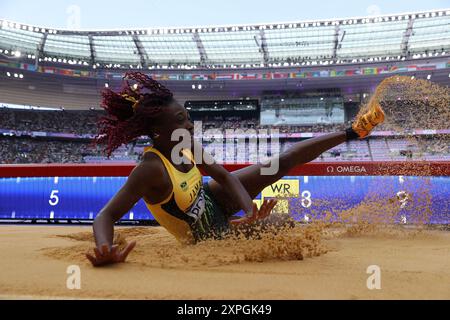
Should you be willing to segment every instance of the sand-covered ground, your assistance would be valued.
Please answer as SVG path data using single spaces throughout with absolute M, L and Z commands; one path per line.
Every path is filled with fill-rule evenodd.
M 182 247 L 163 228 L 149 227 L 120 228 L 121 239 L 136 240 L 138 245 L 130 255 L 127 263 L 103 268 L 92 268 L 82 254 L 92 246 L 91 227 L 47 226 L 0 226 L 0 297 L 4 299 L 91 298 L 122 299 L 450 299 L 450 231 L 435 231 L 367 234 L 354 235 L 334 230 L 320 240 L 314 232 L 304 232 L 304 228 L 291 230 L 289 236 L 279 235 L 271 239 L 216 241 L 195 246 Z M 81 290 L 67 290 L 67 268 L 71 265 L 79 265 L 81 272 Z M 369 265 L 379 265 L 381 272 L 381 290 L 368 290 L 366 283 L 369 276 L 366 272 Z

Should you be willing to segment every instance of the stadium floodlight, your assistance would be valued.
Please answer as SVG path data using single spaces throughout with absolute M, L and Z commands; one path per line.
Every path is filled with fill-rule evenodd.
M 23 74 L 19 74 L 19 78 L 22 79 L 24 78 Z
M 9 72 L 6 73 L 8 77 L 11 77 L 11 73 Z
M 414 80 L 415 78 L 414 74 L 412 77 L 411 75 L 411 80 Z
M 192 85 L 192 90 L 195 90 L 196 88 L 195 84 Z
M 448 76 L 450 79 L 450 72 Z
M 105 88 L 109 88 L 109 83 L 106 83 L 104 84 Z
M 430 73 L 427 77 L 427 80 L 430 80 L 432 76 L 431 75 Z
M 197 88 L 200 90 L 202 90 L 202 85 L 200 83 Z
M 16 72 L 14 75 L 15 78 L 18 78 L 19 76 Z

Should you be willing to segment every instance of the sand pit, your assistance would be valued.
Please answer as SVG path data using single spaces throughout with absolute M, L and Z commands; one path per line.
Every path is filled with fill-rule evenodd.
M 83 253 L 92 246 L 91 227 L 0 226 L 0 251 L 2 255 L 0 262 L 0 298 L 5 299 L 23 298 L 28 299 L 185 299 L 450 299 L 450 232 L 435 230 L 356 235 L 340 230 L 329 230 L 323 239 L 318 239 L 313 231 L 305 232 L 304 228 L 292 230 L 288 235 L 282 235 L 270 240 L 238 240 L 208 243 L 192 247 L 181 247 L 163 228 L 120 228 L 118 242 L 136 240 L 138 245 L 131 254 L 127 263 L 98 269 L 93 268 L 83 257 Z M 67 268 L 71 265 L 79 265 L 81 269 L 81 290 L 70 290 L 66 288 Z M 381 290 L 369 290 L 365 284 L 369 275 L 366 271 L 369 265 L 378 265 L 381 269 Z M 279 245 L 276 240 L 290 241 L 294 245 Z M 302 254 L 295 254 L 296 248 L 300 250 Z

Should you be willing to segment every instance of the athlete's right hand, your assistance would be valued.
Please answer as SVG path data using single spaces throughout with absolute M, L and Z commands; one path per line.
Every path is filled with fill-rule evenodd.
M 86 258 L 91 262 L 94 267 L 98 267 L 118 263 L 124 263 L 129 253 L 133 250 L 136 245 L 134 241 L 130 243 L 122 250 L 119 249 L 118 245 L 115 245 L 110 248 L 105 244 L 99 249 L 94 247 L 94 252 L 95 256 L 91 255 L 90 253 L 86 253 Z
M 254 202 L 253 205 L 253 211 L 247 214 L 242 218 L 233 220 L 230 221 L 231 224 L 235 226 L 245 224 L 250 224 L 258 220 L 261 220 L 267 218 L 270 214 L 277 203 L 277 199 L 264 199 L 263 203 L 261 205 L 260 210 Z

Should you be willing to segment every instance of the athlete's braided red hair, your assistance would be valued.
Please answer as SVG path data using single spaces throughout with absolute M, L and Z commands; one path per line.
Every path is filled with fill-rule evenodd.
M 108 157 L 119 147 L 123 144 L 127 144 L 141 136 L 148 135 L 152 132 L 149 127 L 154 119 L 160 115 L 163 108 L 169 104 L 173 98 L 172 92 L 159 83 L 143 73 L 137 72 L 130 72 L 125 74 L 125 84 L 123 88 L 120 92 L 115 92 L 110 89 L 105 89 L 102 93 L 103 99 L 101 105 L 109 114 L 98 121 L 98 134 L 94 140 L 94 144 L 106 143 L 105 151 Z M 130 84 L 130 81 L 135 82 L 134 86 Z

